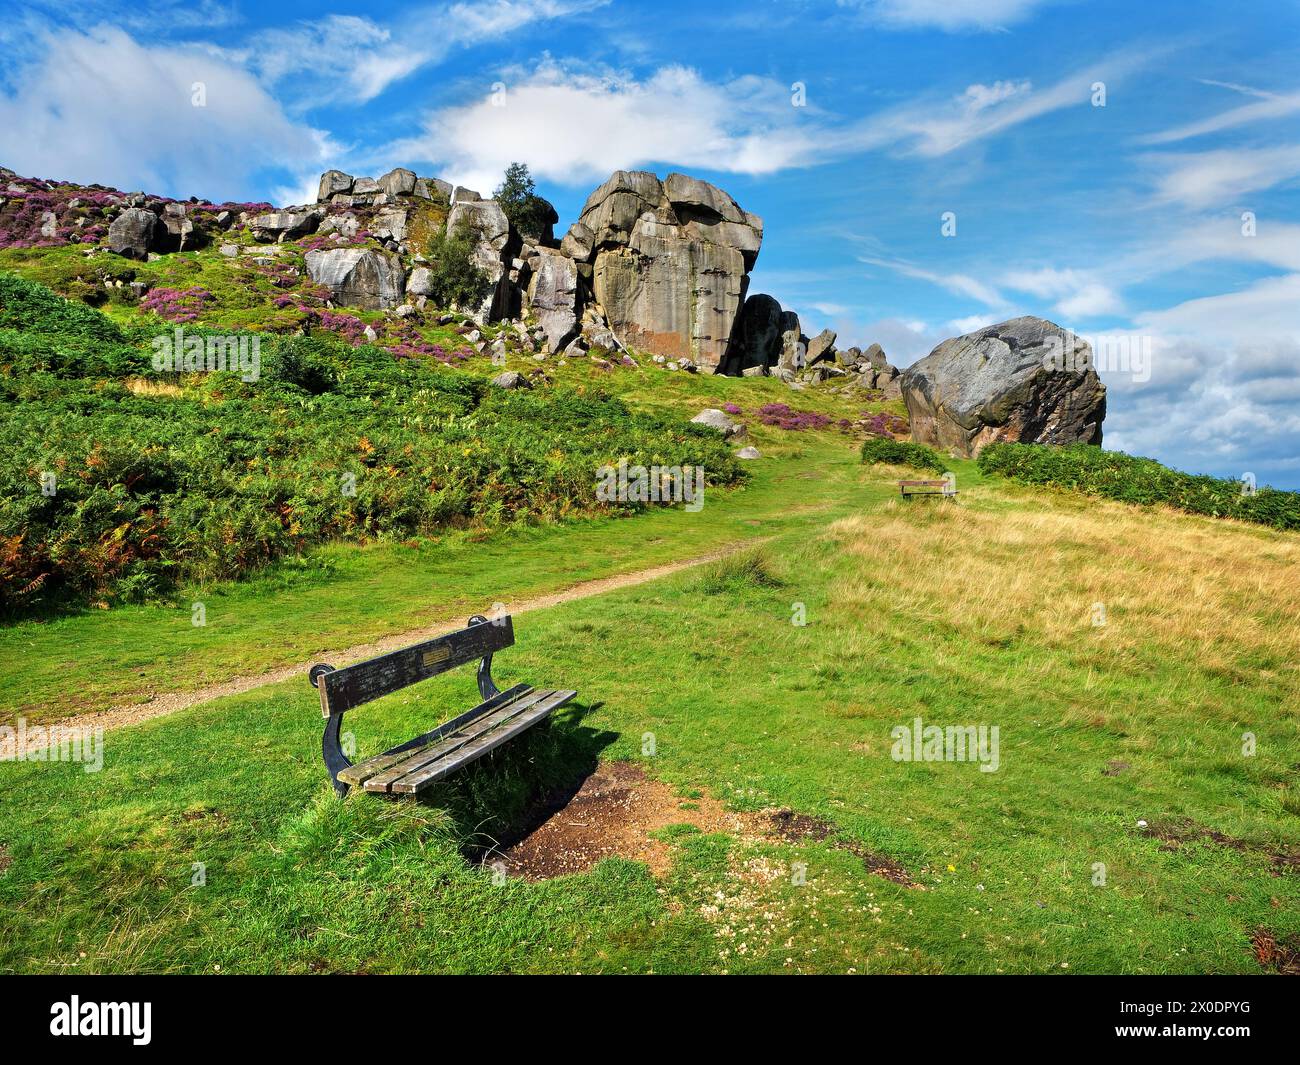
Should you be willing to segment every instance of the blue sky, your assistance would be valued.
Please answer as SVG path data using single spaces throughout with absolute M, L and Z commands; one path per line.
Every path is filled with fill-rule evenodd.
M 806 333 L 835 327 L 843 344 L 879 341 L 900 366 L 921 357 L 943 338 L 1023 313 L 1039 314 L 1097 339 L 1110 398 L 1105 444 L 1190 469 L 1300 489 L 1300 4 L 1054 0 L 870 0 L 682 3 L 587 0 L 482 0 L 476 3 L 389 3 L 362 16 L 326 4 L 116 3 L 32 4 L 0 27 L 0 162 L 24 174 L 223 199 L 303 202 L 322 168 L 374 174 L 400 164 L 489 192 L 507 162 L 526 161 L 567 225 L 594 186 L 619 167 L 685 171 L 718 183 L 767 222 L 751 292 L 768 292 L 800 313 Z M 956 235 L 941 235 L 944 213 L 956 214 Z M 205 86 L 205 107 L 193 107 L 193 83 Z

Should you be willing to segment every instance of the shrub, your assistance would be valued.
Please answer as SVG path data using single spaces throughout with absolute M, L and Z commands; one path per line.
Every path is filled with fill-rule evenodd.
M 1136 505 L 1163 504 L 1186 512 L 1216 517 L 1229 517 L 1282 529 L 1300 529 L 1300 493 L 1263 487 L 1254 494 L 1246 494 L 1240 481 L 1189 474 L 1169 468 L 1153 460 L 1081 444 L 1056 447 L 1035 444 L 997 443 L 984 448 L 977 461 L 981 469 L 1025 483 L 1074 490 Z
M 435 356 L 399 358 L 373 345 L 353 346 L 336 334 L 262 338 L 260 377 L 243 383 L 236 374 L 158 375 L 151 368 L 146 334 L 126 334 L 96 311 L 59 300 L 37 286 L 0 279 L 0 612 L 14 614 L 94 597 L 141 597 L 165 593 L 180 582 L 227 580 L 329 540 L 411 539 L 455 528 L 478 528 L 638 509 L 642 504 L 602 503 L 596 495 L 598 469 L 626 457 L 629 463 L 704 466 L 710 486 L 737 483 L 745 475 L 718 435 L 677 418 L 633 412 L 612 396 L 546 388 L 515 392 L 487 388 L 485 378 L 446 368 Z M 54 474 L 54 495 L 42 493 L 42 474 Z
M 487 275 L 475 265 L 471 257 L 476 245 L 472 232 L 463 224 L 453 232 L 433 233 L 427 244 L 431 276 L 431 300 L 438 306 L 447 307 L 455 305 L 466 306 L 476 303 L 484 294 L 489 283 Z
M 910 466 L 917 469 L 926 470 L 942 474 L 948 472 L 948 466 L 940 454 L 927 446 L 905 441 L 899 441 L 887 437 L 869 436 L 863 443 L 861 451 L 862 463 L 881 463 Z

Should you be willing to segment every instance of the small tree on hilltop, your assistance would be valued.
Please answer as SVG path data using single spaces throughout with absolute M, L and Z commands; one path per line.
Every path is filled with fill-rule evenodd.
M 505 172 L 502 184 L 495 190 L 494 197 L 511 223 L 524 237 L 534 240 L 540 240 L 554 220 L 554 210 L 551 203 L 535 194 L 535 185 L 527 164 L 515 162 L 509 165 Z

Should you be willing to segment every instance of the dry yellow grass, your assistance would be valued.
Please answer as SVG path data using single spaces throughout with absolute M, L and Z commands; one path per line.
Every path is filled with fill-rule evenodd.
M 893 610 L 988 641 L 1022 638 L 1084 654 L 1100 669 L 1132 667 L 1155 653 L 1233 678 L 1278 681 L 1300 702 L 1300 536 L 1229 522 L 1063 496 L 1018 494 L 1015 509 L 998 506 L 987 491 L 977 488 L 963 497 L 972 503 L 888 503 L 872 514 L 836 522 L 828 533 L 844 552 L 862 561 L 855 575 L 833 588 L 831 604 L 864 618 L 879 608 L 884 595 Z M 1104 624 L 1093 625 L 1098 611 L 1104 611 Z

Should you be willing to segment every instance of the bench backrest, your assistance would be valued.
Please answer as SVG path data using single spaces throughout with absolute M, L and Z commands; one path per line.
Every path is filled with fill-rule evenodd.
M 484 658 L 496 651 L 515 644 L 511 616 L 505 615 L 405 648 L 323 674 L 318 681 L 322 713 L 327 718 L 475 660 Z

